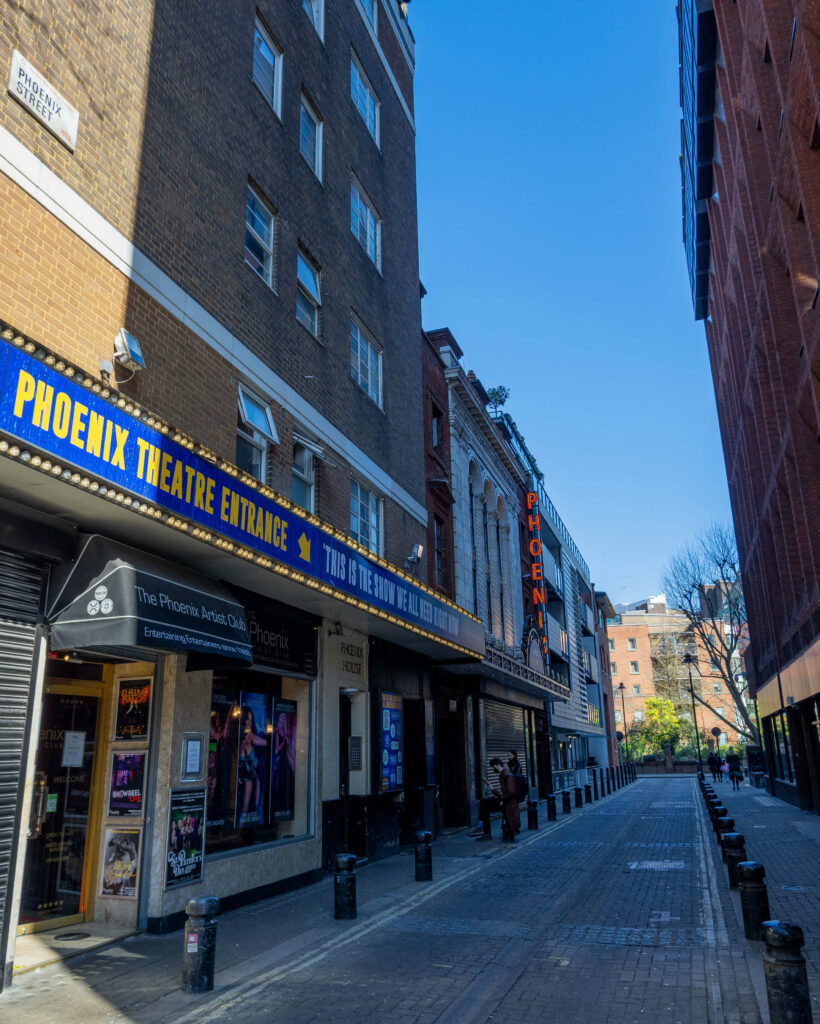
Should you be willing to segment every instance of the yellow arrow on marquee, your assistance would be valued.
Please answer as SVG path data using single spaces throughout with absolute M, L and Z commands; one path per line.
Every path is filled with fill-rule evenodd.
M 305 561 L 310 562 L 311 556 L 311 542 L 306 537 L 305 533 L 303 533 L 298 540 L 299 546 L 299 557 Z

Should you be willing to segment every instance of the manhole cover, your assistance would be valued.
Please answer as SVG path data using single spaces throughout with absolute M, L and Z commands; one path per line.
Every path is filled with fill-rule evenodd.
M 68 932 L 56 936 L 56 939 L 63 941 L 76 941 L 86 939 L 90 937 L 90 933 L 80 932 Z

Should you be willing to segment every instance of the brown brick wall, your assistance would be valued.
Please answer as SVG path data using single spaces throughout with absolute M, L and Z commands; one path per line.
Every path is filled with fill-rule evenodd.
M 359 15 L 351 4 L 327 4 L 324 44 L 298 4 L 245 0 L 135 0 L 131 5 L 31 0 L 25 5 L 6 5 L 0 12 L 0 45 L 8 55 L 15 45 L 80 111 L 79 143 L 73 155 L 4 91 L 0 97 L 0 122 L 187 292 L 421 502 L 424 498 L 414 135 Z M 251 179 L 277 212 L 275 292 L 243 262 L 245 197 Z M 384 351 L 384 410 L 378 408 L 352 380 L 349 370 L 350 311 L 356 313 Z M 252 82 L 252 40 L 257 8 L 284 52 L 282 118 L 275 114 Z M 301 244 L 322 269 L 322 341 L 313 339 L 296 320 L 296 253 Z M 382 273 L 375 268 L 350 231 L 350 171 L 357 175 L 382 219 Z M 381 102 L 381 146 L 376 147 L 350 98 L 349 66 L 353 46 Z M 324 121 L 324 178 L 319 182 L 299 154 L 299 104 L 304 90 Z M 76 306 L 78 320 L 93 308 Z
M 724 64 L 716 72 L 726 121 L 715 121 L 721 161 L 713 164 L 719 203 L 708 203 L 713 245 L 708 340 L 747 603 L 755 671 L 761 684 L 808 646 L 820 632 L 820 310 L 817 293 L 820 264 L 820 50 L 812 24 L 816 3 L 752 1 L 742 5 L 716 0 L 715 12 Z
M 0 174 L 0 236 L 9 241 L 0 248 L 0 317 L 98 378 L 101 358 L 111 359 L 114 335 L 123 326 L 140 340 L 147 367 L 119 388 L 230 461 L 235 457 L 238 379 L 231 365 L 147 294 L 120 273 L 7 178 Z M 339 453 L 329 452 L 335 465 L 319 464 L 316 515 L 344 531 L 349 527 L 349 494 L 350 466 Z M 270 447 L 269 484 L 281 493 L 290 497 L 294 419 L 275 403 L 272 409 L 281 444 Z M 388 499 L 385 503 L 386 558 L 400 565 L 415 542 L 424 542 L 424 528 Z

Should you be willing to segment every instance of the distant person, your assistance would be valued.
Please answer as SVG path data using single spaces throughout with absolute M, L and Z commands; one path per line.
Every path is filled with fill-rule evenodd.
M 726 758 L 726 763 L 728 767 L 728 775 L 729 779 L 732 783 L 733 790 L 739 791 L 741 783 L 743 779 L 743 770 L 740 756 L 735 752 L 733 747 L 729 746 Z
M 492 789 L 493 794 L 499 799 L 502 813 L 502 840 L 506 842 L 514 842 L 516 832 L 520 830 L 520 810 L 515 779 L 511 771 L 505 766 L 500 758 L 494 756 L 489 763 L 491 768 L 498 773 L 499 786 Z
M 709 769 L 712 775 L 713 782 L 717 782 L 721 781 L 721 776 L 720 772 L 721 768 L 721 762 L 720 758 L 716 752 L 711 751 L 708 756 L 707 761 Z
M 507 766 L 512 775 L 522 775 L 523 772 L 521 764 L 517 756 L 517 752 L 511 748 L 508 752 Z
M 724 781 L 728 781 L 729 777 L 729 766 L 725 758 L 722 759 L 720 769 L 723 782 Z

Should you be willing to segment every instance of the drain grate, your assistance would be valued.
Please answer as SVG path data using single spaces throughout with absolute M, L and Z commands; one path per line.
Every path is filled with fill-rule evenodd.
M 90 933 L 82 932 L 68 932 L 55 936 L 55 938 L 61 941 L 77 941 L 90 938 Z

